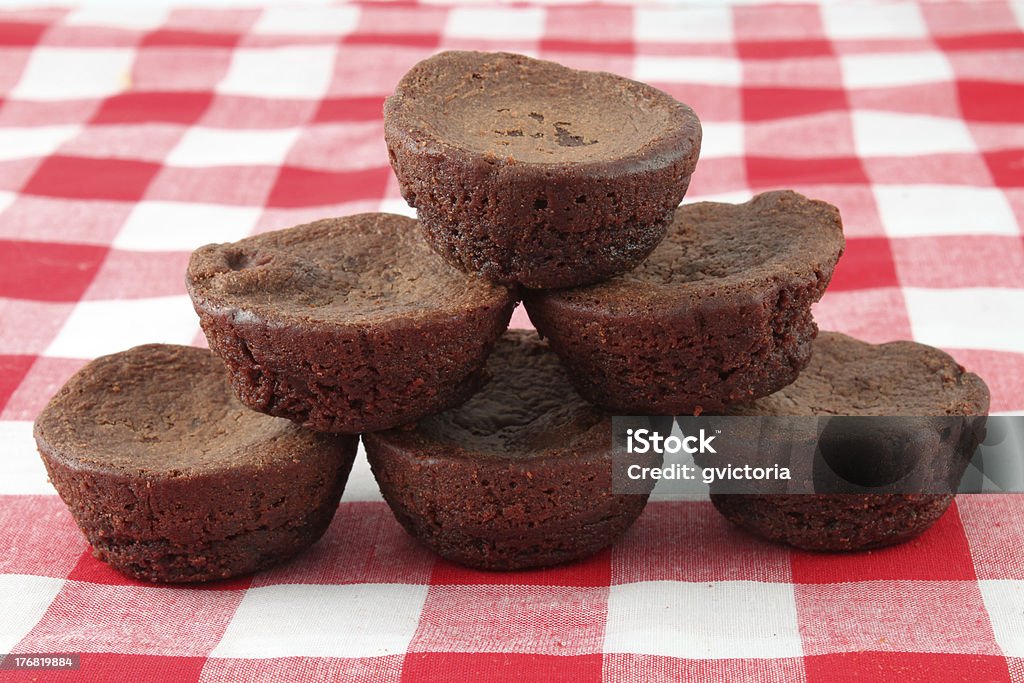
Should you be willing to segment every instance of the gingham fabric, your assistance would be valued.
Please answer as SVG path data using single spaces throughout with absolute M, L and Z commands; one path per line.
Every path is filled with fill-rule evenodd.
M 704 150 L 687 199 L 743 200 L 759 190 L 790 187 L 841 207 L 849 247 L 816 314 L 821 325 L 873 341 L 911 338 L 945 348 L 989 382 L 994 412 L 1024 410 L 1024 5 L 1000 1 L 968 4 L 606 5 L 472 5 L 365 4 L 221 10 L 116 7 L 0 12 L 0 561 L 0 653 L 83 653 L 80 671 L 0 673 L 4 679 L 220 681 L 229 680 L 779 680 L 1024 681 L 1024 496 L 962 496 L 934 529 L 903 547 L 855 555 L 810 555 L 754 540 L 726 524 L 706 502 L 654 501 L 618 546 L 580 564 L 544 571 L 504 574 L 472 572 L 437 559 L 406 536 L 381 501 L 364 460 L 359 461 L 334 523 L 320 544 L 290 563 L 249 578 L 197 589 L 149 586 L 129 580 L 95 560 L 46 478 L 32 441 L 31 422 L 52 393 L 90 358 L 145 342 L 204 343 L 182 283 L 189 250 L 328 216 L 378 210 L 405 212 L 382 140 L 381 101 L 411 64 L 443 48 L 506 49 L 646 80 L 694 106 L 704 124 Z

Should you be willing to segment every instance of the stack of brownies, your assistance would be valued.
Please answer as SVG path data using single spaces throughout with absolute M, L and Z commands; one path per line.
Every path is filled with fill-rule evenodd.
M 615 493 L 612 484 L 612 415 L 984 415 L 989 408 L 986 385 L 939 350 L 907 341 L 873 346 L 836 333 L 818 333 L 810 308 L 823 294 L 845 244 L 836 208 L 789 191 L 764 193 L 743 204 L 699 203 L 679 207 L 698 159 L 702 129 L 692 109 L 644 83 L 505 53 L 444 52 L 414 66 L 384 105 L 385 132 L 391 165 L 419 220 L 377 213 L 335 218 L 196 250 L 189 265 L 186 282 L 211 350 L 167 345 L 145 345 L 92 361 L 60 390 L 36 422 L 36 439 L 51 479 L 98 556 L 132 577 L 164 582 L 206 581 L 248 573 L 288 558 L 319 539 L 334 515 L 361 437 L 374 474 L 398 521 L 415 537 L 447 559 L 480 568 L 506 571 L 578 560 L 613 543 L 641 514 L 648 494 Z M 898 542 L 923 531 L 943 513 L 952 498 L 947 494 L 713 495 L 716 506 L 735 523 L 768 538 L 816 549 L 858 549 Z M 519 300 L 540 333 L 506 330 Z

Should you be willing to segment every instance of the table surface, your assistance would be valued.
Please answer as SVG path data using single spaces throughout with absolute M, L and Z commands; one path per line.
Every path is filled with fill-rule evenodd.
M 0 609 L 0 653 L 83 653 L 81 671 L 60 674 L 70 680 L 458 680 L 850 680 L 1024 680 L 1024 497 L 964 495 L 930 532 L 898 548 L 846 556 L 797 553 L 747 537 L 724 522 L 706 502 L 653 502 L 620 544 L 583 563 L 547 571 L 501 574 L 473 572 L 437 559 L 406 536 L 386 510 L 362 458 L 327 537 L 297 560 L 252 577 L 196 589 L 155 587 L 127 580 L 95 560 L 46 478 L 31 437 L 31 422 L 54 391 L 88 359 L 144 342 L 205 343 L 183 287 L 183 271 L 193 247 L 330 216 L 377 210 L 405 212 L 382 142 L 381 101 L 411 64 L 443 48 L 506 49 L 647 80 L 693 106 L 704 122 L 704 149 L 687 199 L 743 200 L 761 190 L 790 187 L 841 207 L 848 249 L 815 316 L 821 325 L 873 341 L 910 338 L 943 347 L 989 382 L 995 412 L 1024 410 L 1024 5 L 1004 2 L 741 5 L 536 5 L 456 7 L 407 3 L 290 8 L 184 9 L 150 6 L 0 11 Z

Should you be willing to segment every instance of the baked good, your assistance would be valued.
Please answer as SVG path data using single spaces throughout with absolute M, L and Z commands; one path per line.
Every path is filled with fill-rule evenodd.
M 384 106 L 385 136 L 391 161 L 405 199 L 414 207 L 430 242 L 450 263 L 495 281 L 539 288 L 563 287 L 598 281 L 636 266 L 659 242 L 688 186 L 698 158 L 701 136 L 699 120 L 690 108 L 653 87 L 608 73 L 579 71 L 517 54 L 449 51 L 419 62 L 403 77 Z
M 932 525 L 947 509 L 968 462 L 983 433 L 989 405 L 989 391 L 979 376 L 966 372 L 945 352 L 916 342 L 896 342 L 874 345 L 837 333 L 820 333 L 809 365 L 794 383 L 770 396 L 730 410 L 729 415 L 766 416 L 835 416 L 819 427 L 819 452 L 811 473 L 816 494 L 723 494 L 712 487 L 711 498 L 716 508 L 735 524 L 764 538 L 811 550 L 860 550 L 898 543 L 916 536 Z M 877 426 L 870 430 L 860 416 L 872 416 Z M 884 443 L 899 433 L 899 448 Z M 895 463 L 891 462 L 893 453 L 901 454 Z
M 499 341 L 487 364 L 493 379 L 463 405 L 423 420 L 413 427 L 362 435 L 371 468 L 394 515 L 410 534 L 447 559 L 477 568 L 507 570 L 547 566 L 583 558 L 613 543 L 642 512 L 649 492 L 612 494 L 612 442 L 610 417 L 587 403 L 571 389 L 556 356 L 531 332 L 513 330 Z
M 808 361 L 817 329 L 810 306 L 822 296 L 844 247 L 841 220 L 836 207 L 786 190 L 761 194 L 741 205 L 705 202 L 678 207 L 667 237 L 641 266 L 608 281 L 576 289 L 526 292 L 524 301 L 531 320 L 565 364 L 578 391 L 591 402 L 618 414 L 684 415 L 719 412 L 729 405 L 767 395 L 792 382 Z
M 194 582 L 221 579 L 252 572 L 289 557 L 315 542 L 324 533 L 335 512 L 356 453 L 357 438 L 312 433 L 288 421 L 249 411 L 233 396 L 222 361 L 208 350 L 172 345 L 145 345 L 94 360 L 75 374 L 42 411 L 35 425 L 35 438 L 50 478 L 98 557 L 133 578 L 161 582 Z
M 251 409 L 293 420 L 315 430 L 353 434 L 403 424 L 462 402 L 478 387 L 488 352 L 507 326 L 518 295 L 512 290 L 460 272 L 448 266 L 426 245 L 414 220 L 392 214 L 364 214 L 318 222 L 250 237 L 235 243 L 206 245 L 192 253 L 186 283 L 211 348 L 226 361 L 239 399 Z

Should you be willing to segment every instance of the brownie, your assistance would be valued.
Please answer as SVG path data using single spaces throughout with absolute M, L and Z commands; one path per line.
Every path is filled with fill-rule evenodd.
M 249 573 L 286 559 L 314 543 L 326 530 L 336 510 L 356 453 L 357 438 L 313 433 L 288 422 L 247 410 L 233 395 L 223 363 L 208 350 L 172 345 L 145 345 L 94 360 L 75 374 L 42 411 L 35 425 L 35 437 L 49 476 L 98 558 L 131 577 L 158 582 L 194 582 L 216 580 Z
M 761 537 L 810 550 L 859 550 L 895 544 L 913 538 L 931 526 L 948 508 L 971 455 L 980 440 L 989 406 L 989 390 L 977 375 L 968 373 L 944 352 L 916 342 L 896 342 L 874 345 L 837 333 L 823 332 L 816 341 L 810 364 L 793 384 L 770 396 L 730 410 L 729 415 L 768 416 L 854 416 L 831 418 L 822 431 L 820 444 L 829 443 L 828 426 L 835 421 L 842 426 L 830 443 L 846 463 L 824 454 L 831 470 L 848 483 L 833 493 L 783 494 L 717 494 L 713 486 L 711 498 L 717 509 L 735 524 Z M 927 477 L 920 489 L 904 488 L 902 493 L 862 493 L 847 492 L 894 481 L 905 475 L 906 468 L 884 463 L 874 468 L 870 461 L 890 457 L 893 451 L 880 443 L 889 429 L 902 430 L 904 444 L 920 443 L 911 449 L 918 467 L 922 465 Z M 854 418 L 873 415 L 883 427 L 862 439 L 860 452 L 854 452 L 846 441 L 853 432 L 868 433 Z M 854 463 L 858 471 L 870 474 L 867 482 L 849 474 Z M 914 424 L 919 434 L 907 430 Z
M 498 282 L 548 288 L 596 282 L 634 267 L 658 244 L 687 188 L 699 155 L 701 126 L 692 109 L 653 87 L 608 73 L 582 71 L 516 54 L 454 51 L 441 53 L 417 64 L 402 79 L 384 106 L 385 136 L 391 161 L 405 199 L 414 207 L 431 243 L 450 263 Z
M 352 433 L 389 428 L 459 404 L 478 388 L 487 354 L 508 325 L 518 295 L 512 290 L 451 268 L 430 249 L 413 219 L 391 214 L 365 214 L 326 220 L 247 238 L 235 243 L 207 245 L 192 253 L 186 283 L 211 348 L 225 360 L 240 401 L 254 410 L 290 419 L 318 431 Z
M 472 567 L 495 570 L 514 570 L 558 564 L 586 557 L 613 543 L 641 513 L 649 493 L 612 493 L 612 437 L 610 417 L 583 400 L 569 385 L 557 357 L 532 332 L 510 331 L 497 345 L 487 364 L 493 379 L 463 405 L 420 421 L 415 427 L 362 435 L 368 458 L 382 493 L 399 521 L 409 533 L 443 557 Z
M 822 295 L 845 245 L 838 209 L 787 190 L 761 194 L 741 205 L 707 202 L 679 206 L 666 238 L 638 268 L 605 282 L 574 289 L 526 292 L 523 297 L 531 320 L 566 365 L 578 392 L 595 404 L 619 414 L 685 415 L 719 412 L 729 405 L 767 395 L 792 382 L 808 361 L 817 329 L 810 308 Z

